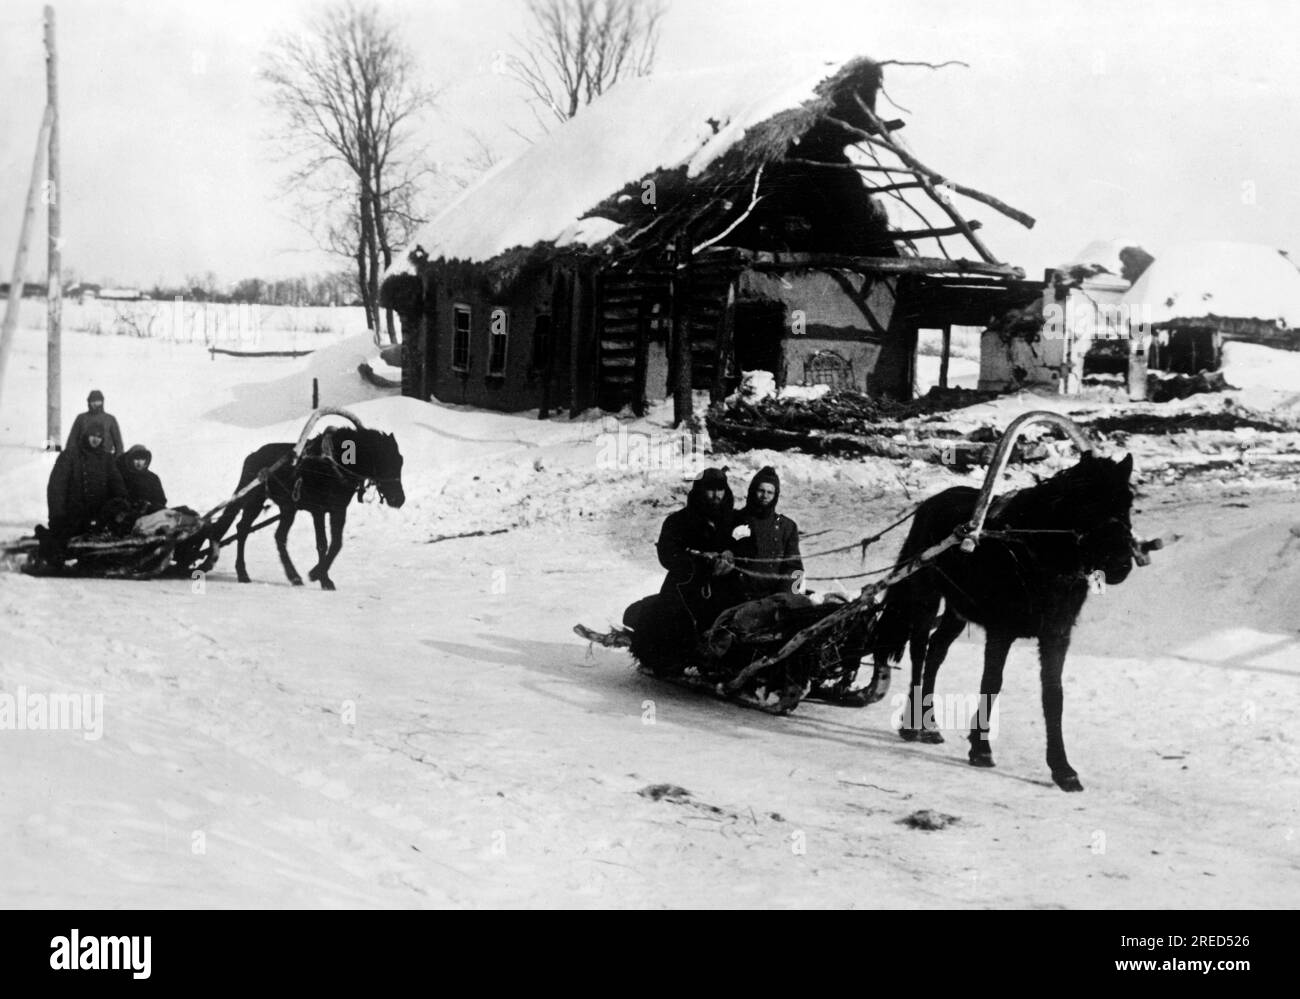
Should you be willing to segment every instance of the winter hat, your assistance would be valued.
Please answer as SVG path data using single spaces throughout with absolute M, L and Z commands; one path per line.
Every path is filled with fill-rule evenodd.
M 104 402 L 104 395 L 99 389 L 92 389 L 87 398 L 88 404 L 97 401 Z
M 734 501 L 732 492 L 726 477 L 726 469 L 712 468 L 705 468 L 693 482 L 688 498 L 688 506 L 701 512 L 704 508 L 704 493 L 711 490 L 721 490 L 724 495 L 723 504 L 730 516 L 731 505 Z
M 764 483 L 770 483 L 776 490 L 772 505 L 774 508 L 780 497 L 780 481 L 775 469 L 770 466 L 764 466 L 753 478 L 749 486 L 747 497 L 749 505 L 757 507 L 756 498 L 758 487 Z
M 146 462 L 146 470 L 148 469 L 152 459 L 152 455 L 148 448 L 141 444 L 135 444 L 126 451 L 123 456 L 123 460 L 130 468 L 132 462 L 137 458 L 144 458 Z
M 725 470 L 713 467 L 703 470 L 695 481 L 701 490 L 711 487 L 727 489 L 729 485 L 726 476 Z

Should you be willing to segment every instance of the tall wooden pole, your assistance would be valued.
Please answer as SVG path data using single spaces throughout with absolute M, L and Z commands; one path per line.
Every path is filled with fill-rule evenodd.
M 55 42 L 55 15 L 53 6 L 44 7 L 47 69 L 47 111 L 51 121 L 48 148 L 48 186 L 47 349 L 47 450 L 58 450 L 62 439 L 61 428 L 61 319 L 62 315 L 61 260 L 61 206 L 59 124 L 57 85 L 57 66 Z
M 13 335 L 18 320 L 25 277 L 26 260 L 30 236 L 43 169 L 53 111 L 47 107 L 41 124 L 15 259 L 3 323 L 0 327 L 0 399 L 3 398 L 4 378 Z
M 672 333 L 674 349 L 674 426 L 682 426 L 693 414 L 693 363 L 690 339 L 689 303 L 691 291 L 691 246 L 689 232 L 684 230 L 678 234 L 675 251 L 671 255 L 673 269 L 670 284 Z

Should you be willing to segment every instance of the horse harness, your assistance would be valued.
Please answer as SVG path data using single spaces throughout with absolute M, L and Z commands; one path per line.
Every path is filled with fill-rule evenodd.
M 328 469 L 324 474 L 329 476 L 344 484 L 351 484 L 355 491 L 359 502 L 364 502 L 367 485 L 371 482 L 371 478 L 353 471 L 340 462 L 336 456 L 336 445 L 334 429 L 330 428 L 324 431 L 319 439 L 319 453 L 313 453 L 309 450 L 304 452 L 295 463 L 293 467 L 293 483 L 291 491 L 292 500 L 296 504 L 300 504 L 304 475 L 304 465 L 310 462 L 320 462 L 326 465 Z

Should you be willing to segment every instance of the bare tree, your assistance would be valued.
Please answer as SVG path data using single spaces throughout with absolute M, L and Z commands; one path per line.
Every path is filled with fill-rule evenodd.
M 269 103 L 279 114 L 283 127 L 284 155 L 294 165 L 285 185 L 303 205 L 310 227 L 325 248 L 353 259 L 369 326 L 379 340 L 379 277 L 392 261 L 393 246 L 405 243 L 414 227 L 424 221 L 416 207 L 419 180 L 426 171 L 410 132 L 420 111 L 432 104 L 435 94 L 417 81 L 413 53 L 403 42 L 401 28 L 382 17 L 375 3 L 346 0 L 322 11 L 304 33 L 279 37 L 268 54 L 261 78 L 269 85 Z M 397 340 L 391 314 L 386 318 L 389 340 Z
M 623 77 L 647 75 L 653 67 L 659 36 L 660 22 L 665 10 L 665 0 L 528 0 L 527 4 L 533 23 L 531 35 L 520 44 L 524 54 L 507 56 L 507 69 L 529 92 L 529 101 L 551 112 L 561 123 L 571 117 Z

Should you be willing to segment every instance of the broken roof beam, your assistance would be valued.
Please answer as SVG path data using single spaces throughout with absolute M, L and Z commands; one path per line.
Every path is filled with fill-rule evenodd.
M 886 149 L 901 160 L 921 183 L 927 194 L 947 214 L 970 244 L 985 261 L 996 262 L 996 258 L 984 243 L 977 236 L 961 213 L 945 198 L 940 197 L 934 187 L 934 177 L 939 177 L 939 183 L 944 182 L 942 177 L 922 164 L 912 156 L 890 137 L 888 129 L 859 96 L 854 94 L 855 101 L 870 123 L 879 132 L 877 136 L 837 119 L 831 119 L 836 123 L 855 132 L 863 142 Z
M 920 181 L 907 181 L 873 186 L 868 189 L 870 193 L 885 193 L 907 189 L 920 188 L 924 186 Z
M 842 170 L 864 173 L 873 173 L 878 172 L 907 174 L 916 172 L 907 167 L 864 164 L 849 162 L 839 163 L 787 157 L 783 162 L 789 164 L 794 164 L 818 168 Z M 883 192 L 913 188 L 921 188 L 925 186 L 921 180 L 913 180 L 873 186 L 870 190 Z
M 892 230 L 887 233 L 891 240 L 912 240 L 920 238 L 937 238 L 958 235 L 981 228 L 983 224 L 976 220 L 968 222 L 965 226 L 954 226 L 943 228 L 930 228 L 904 231 Z
M 867 173 L 877 172 L 890 173 L 915 174 L 916 171 L 906 166 L 888 166 L 875 164 L 843 163 L 836 163 L 789 157 L 785 157 L 782 162 L 786 163 L 816 167 L 850 170 Z M 917 185 L 921 186 L 918 180 Z
M 754 269 L 775 271 L 817 268 L 830 268 L 884 274 L 947 274 L 984 275 L 1007 279 L 1024 280 L 1024 269 L 1003 263 L 927 257 L 876 257 L 818 253 L 778 253 L 759 251 L 740 254 Z
M 880 131 L 880 135 L 875 135 L 843 121 L 828 116 L 828 120 L 858 135 L 864 140 L 887 148 L 902 160 L 913 173 L 928 180 L 933 184 L 946 187 L 957 193 L 988 206 L 1028 228 L 1032 228 L 1037 220 L 1026 213 L 1014 208 L 997 198 L 974 189 L 956 183 L 921 163 L 900 141 L 896 141 L 885 125 L 856 93 L 853 98 L 870 123 Z

